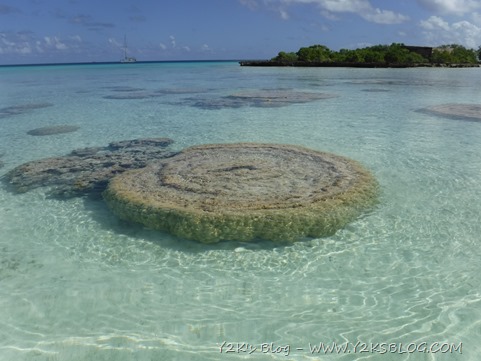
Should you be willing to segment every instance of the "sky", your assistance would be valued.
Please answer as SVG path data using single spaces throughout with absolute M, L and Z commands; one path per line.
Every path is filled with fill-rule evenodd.
M 476 50 L 481 44 L 481 0 L 94 0 L 0 0 L 0 65 L 11 64 L 119 61 L 123 56 L 124 37 L 127 37 L 128 55 L 143 61 L 170 60 L 221 60 L 268 59 L 277 55 L 279 51 L 297 51 L 300 47 L 321 44 L 333 50 L 352 49 L 380 44 L 403 43 L 407 45 L 432 46 L 456 43 Z

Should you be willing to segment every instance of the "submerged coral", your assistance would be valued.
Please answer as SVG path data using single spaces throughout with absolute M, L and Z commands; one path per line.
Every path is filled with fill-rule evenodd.
M 35 188 L 47 186 L 54 186 L 50 191 L 51 195 L 68 197 L 101 192 L 105 189 L 109 180 L 115 175 L 130 169 L 145 167 L 149 162 L 176 154 L 168 150 L 168 146 L 174 142 L 168 138 L 148 138 L 114 142 L 105 147 L 93 147 L 74 150 L 69 155 L 30 161 L 11 170 L 5 175 L 5 180 L 16 192 L 25 192 Z
M 185 99 L 190 106 L 206 109 L 238 108 L 246 106 L 272 108 L 285 106 L 298 103 L 305 103 L 318 100 L 336 97 L 336 95 L 316 92 L 295 91 L 287 90 L 264 90 L 260 91 L 246 91 L 232 94 L 227 96 L 219 97 L 196 97 Z
M 446 117 L 456 119 L 476 121 L 481 121 L 481 105 L 477 104 L 471 104 L 451 103 L 449 104 L 445 104 L 437 105 L 421 109 L 418 111 L 425 113 Z
M 339 156 L 290 145 L 240 143 L 236 144 L 207 145 L 191 147 L 173 157 L 155 162 L 142 169 L 126 172 L 113 178 L 104 194 L 104 198 L 113 212 L 121 218 L 140 223 L 154 229 L 167 231 L 177 236 L 209 243 L 225 240 L 247 241 L 258 238 L 281 242 L 298 240 L 304 237 L 314 237 L 331 235 L 358 216 L 364 209 L 376 203 L 377 184 L 372 175 L 355 161 Z
M 119 87 L 114 87 L 106 88 L 111 90 L 113 93 L 103 97 L 104 99 L 119 100 L 138 100 L 155 98 L 162 97 L 168 95 L 191 94 L 200 93 L 204 93 L 207 91 L 204 89 L 176 88 L 167 88 L 155 90 L 149 90 L 141 88 L 126 87 L 118 86 Z
M 389 89 L 377 88 L 365 88 L 367 89 L 363 89 L 360 91 L 369 92 L 378 93 L 383 92 L 387 92 L 391 91 Z
M 1 118 L 27 113 L 33 110 L 38 109 L 49 107 L 54 105 L 50 103 L 33 103 L 31 104 L 25 104 L 6 107 L 0 109 L 0 118 Z
M 43 136 L 57 134 L 61 134 L 66 133 L 73 132 L 79 129 L 79 127 L 78 126 L 68 125 L 56 125 L 54 126 L 49 126 L 33 129 L 27 132 L 27 134 L 35 136 Z
M 155 95 L 145 92 L 124 92 L 126 93 L 121 93 L 109 95 L 102 97 L 105 99 L 126 100 L 131 100 L 148 99 L 154 97 Z

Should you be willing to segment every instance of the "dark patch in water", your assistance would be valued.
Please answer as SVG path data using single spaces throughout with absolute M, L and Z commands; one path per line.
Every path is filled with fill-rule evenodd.
M 167 148 L 174 142 L 168 138 L 148 138 L 114 142 L 105 147 L 93 147 L 74 150 L 69 155 L 36 160 L 25 163 L 9 171 L 3 178 L 9 189 L 21 193 L 40 187 L 55 186 L 48 193 L 53 196 L 70 197 L 89 194 L 98 195 L 105 189 L 110 179 L 116 175 L 130 169 L 135 169 L 144 167 L 150 162 L 170 156 L 175 154 Z
M 113 87 L 109 87 L 106 89 L 108 89 L 115 92 L 132 92 L 141 91 L 145 91 L 145 89 L 143 88 L 138 88 L 126 86 L 117 86 Z
M 44 266 L 39 263 L 34 259 L 29 257 L 28 258 L 24 255 L 20 255 L 14 254 L 5 247 L 2 247 L 0 254 L 0 281 L 9 278 L 14 277 L 18 277 L 18 275 L 22 275 L 29 274 L 32 272 L 36 272 Z
M 385 89 L 380 89 L 373 88 L 369 89 L 362 89 L 362 91 L 367 92 L 388 92 L 391 90 Z
M 57 125 L 53 126 L 50 126 L 38 128 L 28 131 L 27 134 L 35 136 L 43 136 L 57 134 L 61 134 L 66 133 L 73 132 L 79 129 L 81 127 L 70 125 Z
M 148 99 L 152 97 L 152 95 L 148 93 L 138 93 L 134 92 L 132 93 L 125 93 L 109 95 L 102 97 L 105 99 L 126 100 Z
M 261 91 L 243 92 L 217 98 L 208 98 L 194 97 L 185 99 L 186 104 L 203 109 L 239 108 L 248 106 L 252 107 L 271 108 L 281 107 L 293 104 L 297 104 L 310 102 L 318 100 L 336 97 L 336 95 L 316 92 L 307 92 L 280 90 L 265 90 Z
M 419 109 L 418 112 L 439 116 L 452 119 L 461 120 L 475 121 L 477 122 L 481 121 L 481 105 L 477 104 L 464 104 L 452 103 L 450 104 L 445 104 L 437 105 L 425 108 Z
M 0 109 L 0 118 L 23 114 L 30 112 L 37 109 L 40 109 L 52 106 L 54 105 L 50 103 L 33 103 L 31 104 L 25 104 L 6 107 Z
M 201 89 L 181 88 L 170 88 L 165 89 L 160 89 L 155 91 L 154 93 L 164 95 L 187 94 L 191 94 L 204 93 L 208 91 L 209 90 Z

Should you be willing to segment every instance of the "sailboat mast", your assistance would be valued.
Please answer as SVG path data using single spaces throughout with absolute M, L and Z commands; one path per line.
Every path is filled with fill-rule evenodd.
M 136 58 L 132 57 L 128 57 L 127 54 L 127 44 L 126 35 L 124 35 L 124 56 L 122 60 L 120 61 L 123 63 L 135 63 L 137 61 Z

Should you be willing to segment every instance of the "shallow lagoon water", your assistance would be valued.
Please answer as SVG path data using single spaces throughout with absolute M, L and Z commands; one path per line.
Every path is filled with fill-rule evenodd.
M 480 104 L 481 94 L 478 84 L 480 69 L 406 69 L 258 68 L 240 67 L 236 62 L 209 62 L 0 68 L 0 108 L 16 107 L 17 112 L 2 112 L 0 140 L 0 176 L 25 161 L 67 154 L 73 149 L 105 145 L 112 141 L 145 137 L 171 137 L 177 150 L 196 144 L 252 141 L 295 144 L 342 155 L 359 161 L 375 175 L 381 186 L 380 205 L 331 237 L 307 240 L 283 247 L 269 242 L 200 244 L 123 222 L 111 214 L 102 200 L 85 198 L 59 199 L 48 198 L 43 188 L 19 195 L 0 188 L 0 360 L 464 360 L 477 360 L 481 351 L 481 246 L 481 123 L 421 113 L 418 109 L 448 103 Z M 333 95 L 324 99 L 265 106 L 256 102 L 222 102 L 234 94 L 262 92 L 311 92 Z M 59 124 L 80 126 L 76 132 L 38 137 L 27 135 L 28 130 Z M 425 342 L 463 346 L 452 352 L 406 352 Z M 346 353 L 312 353 L 308 347 L 322 343 L 350 344 Z M 244 352 L 227 352 L 227 343 L 248 343 L 258 348 L 250 356 Z M 375 344 L 403 343 L 404 354 L 385 352 Z M 291 347 L 289 352 L 271 353 L 262 343 Z

